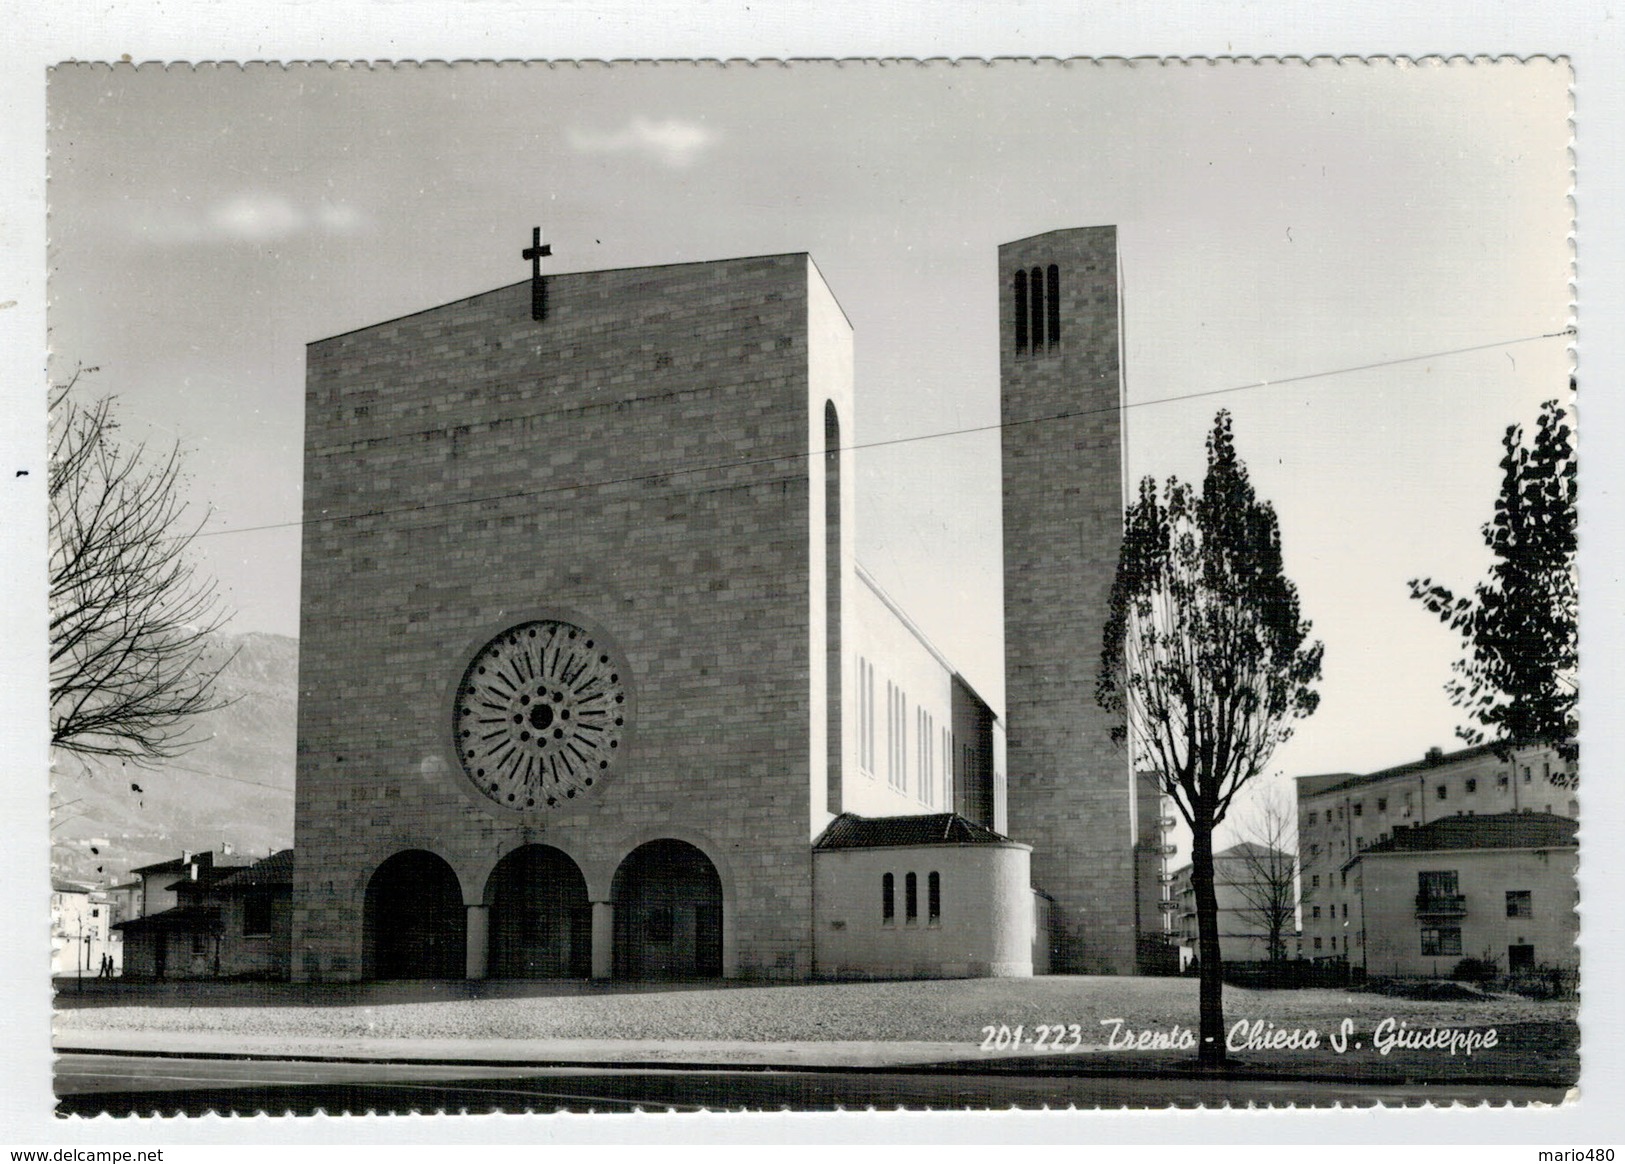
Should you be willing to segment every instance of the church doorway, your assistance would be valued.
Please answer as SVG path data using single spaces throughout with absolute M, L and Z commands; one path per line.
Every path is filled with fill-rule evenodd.
M 614 966 L 616 977 L 635 979 L 665 979 L 721 976 L 722 970 L 722 894 L 720 878 L 710 860 L 693 844 L 664 838 L 644 844 L 629 854 L 616 872 L 612 888 L 615 921 Z
M 364 909 L 364 963 L 366 976 L 378 979 L 435 978 L 463 978 L 465 971 L 466 914 L 457 876 L 441 857 L 421 849 L 399 852 L 381 864 L 368 883 Z
M 492 873 L 485 893 L 490 912 L 489 975 L 501 978 L 588 978 L 591 973 L 591 909 L 583 876 L 573 860 L 558 849 L 544 845 L 526 845 L 505 856 Z

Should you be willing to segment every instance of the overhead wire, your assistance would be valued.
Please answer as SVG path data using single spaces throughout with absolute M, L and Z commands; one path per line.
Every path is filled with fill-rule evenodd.
M 1228 387 L 1066 411 L 928 433 L 855 443 L 837 448 L 836 452 L 857 452 L 1072 419 L 1269 388 L 1557 338 L 1572 338 L 1577 332 L 1571 327 L 1548 333 L 1388 359 Z M 808 450 L 800 452 L 667 468 L 640 474 L 591 480 L 493 494 L 346 513 L 323 515 L 257 525 L 197 532 L 194 537 L 203 538 L 294 528 L 322 522 L 362 520 L 456 507 L 485 504 L 690 475 L 750 468 L 826 455 L 828 450 Z

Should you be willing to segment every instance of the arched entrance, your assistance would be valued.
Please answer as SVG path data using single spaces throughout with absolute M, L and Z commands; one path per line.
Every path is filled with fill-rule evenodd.
M 720 877 L 709 859 L 696 847 L 680 840 L 662 839 L 643 844 L 626 857 L 615 874 L 612 889 L 615 916 L 614 965 L 616 977 L 640 979 L 711 977 L 722 974 L 722 894 Z
M 583 876 L 573 860 L 558 849 L 544 845 L 526 845 L 510 853 L 493 869 L 484 898 L 490 909 L 490 945 L 489 972 L 492 977 L 523 978 L 589 977 L 591 973 L 591 909 Z
M 423 850 L 410 850 L 395 854 L 380 865 L 367 885 L 364 910 L 364 964 L 367 977 L 382 979 L 423 978 L 463 978 L 465 969 L 466 915 L 459 882 L 451 867 L 439 856 Z

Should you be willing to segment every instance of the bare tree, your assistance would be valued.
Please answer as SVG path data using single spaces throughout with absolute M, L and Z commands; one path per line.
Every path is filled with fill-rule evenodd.
M 1242 901 L 1241 919 L 1265 934 L 1268 960 L 1275 962 L 1287 959 L 1287 936 L 1296 930 L 1298 899 L 1296 805 L 1276 786 L 1251 797 L 1244 823 L 1237 829 L 1241 842 L 1222 855 L 1232 863 L 1233 886 Z
M 51 460 L 49 479 L 50 563 L 50 666 L 52 745 L 67 752 L 148 762 L 181 755 L 196 742 L 186 732 L 193 717 L 226 705 L 214 695 L 214 681 L 231 657 L 220 658 L 214 635 L 226 621 L 213 580 L 197 574 L 188 549 L 206 517 L 188 521 L 178 445 L 155 457 L 142 444 L 124 448 L 113 437 L 117 426 L 111 397 L 82 402 L 73 393 L 78 374 L 53 390 L 50 402 Z
M 1309 640 L 1310 624 L 1301 617 L 1296 587 L 1284 574 L 1278 522 L 1272 506 L 1257 499 L 1245 467 L 1236 455 L 1228 412 L 1220 412 L 1207 442 L 1207 470 L 1200 492 L 1171 477 L 1161 497 L 1152 478 L 1143 479 L 1137 502 L 1128 508 L 1095 694 L 1102 709 L 1120 718 L 1112 737 L 1131 746 L 1136 769 L 1153 771 L 1192 831 L 1191 866 L 1198 924 L 1199 990 L 1199 1061 L 1214 1064 L 1225 1060 L 1220 942 L 1212 838 L 1240 789 L 1263 770 L 1274 750 L 1291 735 L 1293 721 L 1316 710 L 1323 645 Z

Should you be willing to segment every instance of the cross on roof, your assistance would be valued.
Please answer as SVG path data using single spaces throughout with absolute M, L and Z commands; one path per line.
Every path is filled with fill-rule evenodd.
M 541 259 L 551 255 L 551 246 L 541 242 L 541 227 L 534 227 L 532 245 L 522 251 L 522 257 L 532 263 L 532 318 L 536 321 L 542 321 L 546 315 L 546 291 L 541 269 Z

